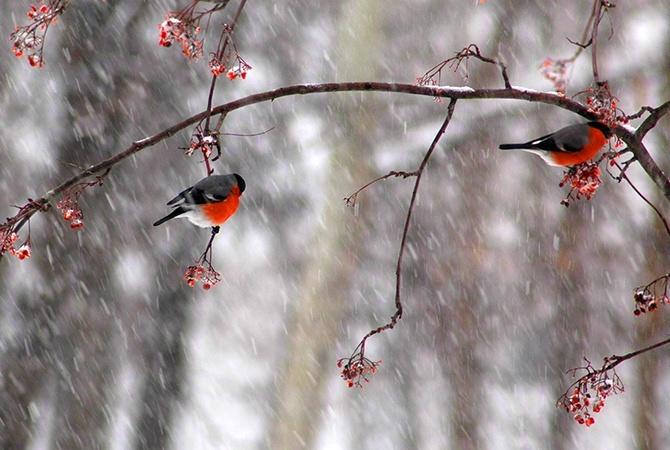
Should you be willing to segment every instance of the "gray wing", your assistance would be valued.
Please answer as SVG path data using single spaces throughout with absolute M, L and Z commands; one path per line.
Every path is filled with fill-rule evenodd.
M 228 197 L 233 187 L 236 183 L 236 178 L 232 175 L 213 175 L 203 179 L 194 185 L 184 196 L 184 204 L 203 204 L 222 201 Z
M 554 133 L 553 138 L 554 141 L 558 150 L 569 152 L 577 152 L 583 148 L 588 144 L 589 136 L 589 126 L 586 124 L 575 124 L 561 129 Z

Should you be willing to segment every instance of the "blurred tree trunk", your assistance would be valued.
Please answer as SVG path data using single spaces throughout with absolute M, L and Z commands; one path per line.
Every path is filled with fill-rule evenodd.
M 342 329 L 341 321 L 351 301 L 350 290 L 352 277 L 358 265 L 357 255 L 362 244 L 360 229 L 364 221 L 354 216 L 341 199 L 346 195 L 354 191 L 372 177 L 367 154 L 363 149 L 369 146 L 370 132 L 375 123 L 372 100 L 353 100 L 351 94 L 329 100 L 335 105 L 333 119 L 339 122 L 338 128 L 325 128 L 337 133 L 338 138 L 332 145 L 332 155 L 325 195 L 328 200 L 322 215 L 322 227 L 318 230 L 313 243 L 312 263 L 308 265 L 303 281 L 300 297 L 296 303 L 289 329 L 289 346 L 286 365 L 279 386 L 275 420 L 270 444 L 271 448 L 282 449 L 312 448 L 320 415 L 323 383 L 337 371 L 332 355 L 332 347 Z M 340 44 L 336 67 L 338 79 L 347 80 L 374 78 L 375 68 L 369 63 L 375 55 L 376 43 L 379 39 L 381 3 L 376 0 L 352 0 L 342 7 L 343 13 L 340 26 Z
M 53 244 L 56 257 L 50 273 L 58 287 L 52 299 L 45 299 L 44 304 L 58 304 L 55 320 L 58 324 L 50 354 L 50 364 L 56 375 L 53 438 L 56 448 L 73 449 L 94 449 L 106 447 L 111 419 L 108 405 L 117 367 L 116 327 L 112 319 L 118 313 L 118 293 L 108 271 L 116 261 L 112 249 L 115 244 L 123 241 L 123 236 L 110 224 L 104 211 L 87 214 L 81 236 L 66 229 L 63 239 Z M 110 1 L 102 4 L 91 3 L 78 5 L 74 13 L 63 16 L 63 44 L 71 58 L 64 81 L 66 112 L 64 122 L 71 128 L 65 133 L 59 149 L 59 161 L 82 164 L 107 154 L 119 145 L 118 123 L 123 123 L 124 117 L 121 109 L 114 108 L 115 87 L 111 82 L 114 71 L 109 61 L 105 67 L 90 64 L 102 54 L 111 54 L 118 43 L 110 36 L 113 26 L 110 22 L 121 2 Z M 91 188 L 81 198 L 83 211 L 93 211 L 87 205 L 105 205 L 104 193 L 99 189 Z M 88 29 L 108 37 L 93 44 L 82 36 Z M 64 179 L 73 170 L 61 162 L 55 180 Z M 51 220 L 61 220 L 56 210 Z M 78 241 L 81 237 L 87 241 L 84 248 Z
M 104 208 L 124 201 L 131 206 L 140 191 L 148 198 L 163 193 L 156 183 L 147 184 L 137 171 L 157 169 L 165 156 L 149 152 L 134 170 L 114 169 L 103 188 L 89 188 L 81 197 L 86 226 L 80 235 L 70 231 L 56 210 L 46 216 L 36 216 L 38 223 L 48 230 L 33 237 L 50 241 L 28 262 L 39 266 L 46 282 L 40 297 L 22 296 L 15 299 L 21 330 L 3 352 L 3 373 L 6 377 L 0 396 L 0 448 L 25 448 L 36 439 L 35 431 L 51 430 L 51 436 L 38 439 L 68 449 L 105 447 L 109 443 L 110 421 L 118 388 L 115 377 L 121 352 L 129 351 L 118 347 L 120 329 L 132 347 L 130 358 L 138 376 L 137 409 L 131 440 L 140 448 L 168 448 L 174 409 L 181 397 L 185 366 L 183 340 L 187 325 L 188 293 L 181 280 L 182 264 L 192 257 L 189 239 L 176 240 L 169 252 L 144 255 L 151 268 L 160 267 L 157 286 L 176 286 L 151 302 L 140 293 L 120 296 L 110 272 L 119 265 L 119 253 L 157 247 L 144 232 L 150 222 L 144 209 L 127 216 Z M 155 129 L 180 117 L 184 111 L 163 111 L 159 118 L 144 112 L 164 109 L 180 91 L 166 88 L 168 79 L 176 84 L 192 77 L 191 73 L 165 75 L 160 65 L 147 64 L 152 55 L 142 54 L 143 17 L 153 12 L 151 3 L 108 2 L 76 5 L 63 16 L 63 41 L 51 40 L 51 46 L 65 47 L 67 58 L 48 59 L 48 67 L 63 65 L 67 79 L 61 82 L 66 112 L 58 125 L 66 124 L 57 160 L 45 183 L 50 186 L 73 174 L 67 163 L 85 164 L 108 155 L 137 135 L 139 129 Z M 53 417 L 53 426 L 42 425 Z M 99 38 L 89 38 L 92 29 Z
M 12 382 L 3 399 L 2 411 L 16 411 L 10 419 L 6 448 L 26 448 L 29 429 L 34 428 L 26 411 L 32 406 L 40 384 L 47 381 L 55 383 L 53 406 L 55 422 L 51 441 L 59 448 L 76 449 L 104 448 L 106 427 L 109 423 L 109 412 L 106 405 L 107 393 L 114 367 L 112 327 L 110 316 L 114 314 L 115 294 L 107 276 L 100 276 L 109 261 L 109 242 L 115 242 L 115 235 L 103 227 L 97 228 L 100 221 L 87 220 L 84 232 L 89 236 L 97 233 L 88 253 L 81 250 L 77 233 L 66 231 L 55 213 L 44 217 L 53 222 L 47 226 L 54 228 L 45 235 L 51 240 L 44 246 L 45 252 L 34 257 L 33 264 L 39 265 L 43 275 L 48 281 L 43 294 L 34 298 L 19 298 L 17 307 L 24 319 L 22 337 L 12 343 L 14 347 L 5 357 L 6 373 Z M 68 76 L 70 81 L 65 96 L 69 108 L 64 122 L 74 127 L 66 136 L 78 135 L 63 141 L 53 179 L 60 180 L 73 171 L 62 162 L 90 161 L 92 154 L 99 155 L 102 148 L 114 148 L 116 143 L 111 128 L 118 118 L 113 111 L 95 111 L 99 116 L 93 120 L 92 104 L 105 98 L 101 88 L 106 82 L 90 65 L 94 53 L 106 48 L 93 48 L 74 31 L 86 26 L 102 29 L 114 6 L 82 5 L 80 14 L 71 14 L 64 17 L 67 46 L 73 59 Z M 35 421 L 49 416 L 42 411 Z M 90 135 L 88 126 L 100 128 Z M 92 120 L 85 126 L 79 126 L 87 118 Z M 96 201 L 102 203 L 99 195 L 94 195 Z M 53 262 L 47 260 L 47 255 L 53 255 Z M 100 298 L 96 293 L 106 292 Z
M 661 435 L 665 430 L 660 424 L 659 418 L 663 413 L 664 406 L 660 405 L 657 399 L 659 395 L 658 380 L 663 379 L 667 372 L 662 370 L 662 349 L 643 356 L 637 361 L 636 392 L 639 397 L 635 404 L 635 440 L 638 450 L 650 450 L 669 447 L 670 443 L 663 441 L 662 436 L 667 439 L 667 434 Z M 650 229 L 645 241 L 646 268 L 645 278 L 637 282 L 642 285 L 668 271 L 668 256 L 670 252 L 670 240 L 664 226 L 650 209 L 651 218 Z M 665 307 L 661 306 L 657 311 L 645 314 L 637 320 L 637 332 L 635 348 L 640 348 L 666 337 L 669 323 Z M 644 103 L 649 83 L 646 73 L 641 73 L 631 85 L 639 88 L 636 97 Z M 664 199 L 655 187 L 647 188 L 641 183 L 636 185 L 644 192 L 649 192 L 649 200 L 663 211 L 668 209 L 663 207 Z M 666 116 L 653 133 L 659 140 L 660 148 L 667 148 L 670 143 L 666 135 L 659 132 L 669 120 Z M 668 167 L 669 157 L 663 152 L 656 152 L 654 155 L 660 167 Z M 667 99 L 670 94 L 670 77 L 666 76 L 659 100 Z M 670 47 L 670 43 L 666 43 L 666 68 L 670 62 L 670 55 L 667 51 Z M 622 183 L 623 190 L 630 188 Z
M 185 352 L 183 339 L 186 334 L 187 314 L 190 306 L 188 288 L 184 283 L 180 283 L 177 287 L 164 293 L 144 318 L 150 321 L 153 326 L 146 341 L 140 342 L 141 361 L 137 361 L 140 369 L 140 376 L 144 378 L 139 399 L 140 412 L 136 429 L 136 448 L 145 449 L 169 449 L 173 419 L 173 414 L 181 399 L 183 382 L 186 377 Z M 188 252 L 182 251 L 180 257 L 175 257 L 176 261 L 186 261 L 189 257 Z M 178 271 L 178 266 L 169 268 Z
M 552 397 L 558 399 L 564 392 L 569 382 L 564 371 L 582 364 L 581 356 L 585 354 L 590 310 L 589 311 L 588 280 L 583 263 L 588 257 L 588 249 L 585 249 L 584 237 L 591 232 L 589 224 L 589 211 L 591 206 L 584 200 L 572 204 L 565 212 L 562 219 L 555 231 L 559 247 L 555 261 L 554 312 L 554 317 L 548 331 L 551 341 L 549 351 L 551 356 L 552 384 L 556 387 Z M 563 449 L 572 448 L 573 444 L 569 438 L 571 433 L 572 417 L 561 408 L 556 408 L 553 413 L 551 423 L 550 449 Z
M 490 160 L 480 153 L 458 169 L 458 182 L 452 178 L 451 182 L 458 183 L 463 201 L 459 203 L 448 201 L 447 197 L 436 195 L 433 201 L 435 211 L 448 211 L 449 216 L 458 218 L 458 222 L 446 223 L 444 229 L 445 239 L 450 240 L 450 236 L 458 236 L 458 244 L 454 246 L 443 245 L 442 264 L 438 260 L 430 271 L 432 276 L 432 288 L 439 298 L 447 299 L 444 305 L 437 305 L 437 339 L 435 345 L 442 371 L 449 384 L 451 396 L 446 414 L 448 415 L 450 448 L 468 450 L 480 449 L 482 445 L 479 432 L 482 397 L 479 393 L 483 374 L 482 367 L 477 355 L 479 345 L 483 340 L 479 314 L 482 296 L 481 283 L 486 277 L 484 265 L 488 249 L 481 232 L 481 217 L 476 215 L 490 200 L 489 195 L 471 196 L 466 193 L 472 189 L 470 183 L 476 179 L 487 179 L 491 169 Z M 465 154 L 473 150 L 464 144 L 456 150 Z

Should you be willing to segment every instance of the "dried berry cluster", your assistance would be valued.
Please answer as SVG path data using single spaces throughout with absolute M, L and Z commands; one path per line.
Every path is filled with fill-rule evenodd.
M 216 149 L 218 155 L 221 152 L 217 134 L 205 134 L 198 126 L 192 135 L 189 147 L 183 149 L 188 157 L 197 151 L 201 151 L 205 158 L 209 158 Z
M 10 36 L 12 43 L 12 50 L 15 56 L 19 58 L 25 56 L 30 66 L 38 68 L 43 66 L 44 62 L 43 57 L 43 50 L 45 38 L 49 27 L 64 10 L 69 1 L 65 0 L 43 0 L 38 4 L 31 5 L 26 15 L 30 21 L 27 25 L 16 27 Z
M 207 269 L 203 264 L 203 262 L 199 262 L 195 265 L 190 265 L 184 273 L 184 277 L 189 287 L 194 287 L 200 281 L 202 284 L 203 289 L 208 290 L 217 284 L 221 281 L 221 276 L 209 263 Z
M 228 79 L 233 80 L 237 78 L 246 79 L 248 71 L 252 68 L 240 55 L 233 39 L 233 32 L 231 26 L 224 25 L 223 31 L 219 41 L 216 51 L 211 53 L 209 64 L 210 70 L 213 76 L 217 77 L 225 73 Z
M 159 45 L 165 47 L 169 47 L 176 42 L 181 46 L 183 55 L 188 59 L 195 60 L 201 57 L 203 53 L 203 41 L 197 37 L 201 30 L 196 21 L 193 20 L 192 16 L 188 16 L 181 18 L 175 15 L 169 15 L 159 26 Z
M 585 102 L 588 110 L 596 115 L 598 120 L 609 127 L 614 128 L 619 124 L 627 124 L 629 119 L 618 106 L 618 99 L 612 95 L 609 89 L 608 83 L 604 82 L 594 88 L 590 88 L 585 92 L 587 95 Z
M 205 249 L 194 265 L 189 266 L 186 270 L 183 277 L 189 287 L 194 287 L 198 282 L 202 282 L 203 289 L 207 290 L 219 283 L 221 280 L 221 275 L 213 268 L 212 263 L 213 254 L 212 245 L 215 238 L 219 231 L 219 227 L 213 227 L 211 236 Z
M 570 62 L 567 60 L 555 60 L 551 58 L 546 58 L 540 66 L 540 73 L 553 84 L 557 93 L 564 95 L 567 89 L 568 75 L 568 69 Z
M 369 376 L 373 375 L 377 372 L 378 367 L 383 361 L 373 361 L 367 358 L 362 353 L 358 353 L 349 358 L 342 358 L 337 361 L 337 367 L 341 369 L 341 376 L 345 381 L 348 387 L 363 387 L 362 381 L 369 382 Z
M 177 42 L 181 47 L 183 55 L 190 60 L 197 60 L 203 55 L 204 39 L 199 37 L 202 32 L 200 21 L 204 18 L 223 8 L 218 6 L 202 10 L 197 9 L 199 1 L 191 1 L 188 6 L 177 12 L 170 13 L 159 26 L 159 46 L 170 47 Z M 231 80 L 239 78 L 245 80 L 251 67 L 239 54 L 232 38 L 232 27 L 224 25 L 216 51 L 211 53 L 208 65 L 213 76 L 217 77 L 224 74 Z
M 634 298 L 635 308 L 633 312 L 637 316 L 647 312 L 653 312 L 661 305 L 670 304 L 670 298 L 667 293 L 668 287 L 668 281 L 670 278 L 670 274 L 666 274 L 658 278 L 647 285 L 636 288 L 634 294 Z
M 30 237 L 21 245 L 17 248 L 15 248 L 15 244 L 18 239 L 19 235 L 10 229 L 0 232 L 0 255 L 8 253 L 22 261 L 31 257 L 31 254 Z
M 237 59 L 237 64 L 232 67 L 226 74 L 228 79 L 233 80 L 239 77 L 242 80 L 246 79 L 248 70 L 250 70 L 252 66 L 248 65 L 238 54 Z M 212 73 L 216 76 L 216 75 L 212 69 Z M 225 65 L 223 68 L 225 69 Z
M 567 207 L 572 199 L 580 199 L 582 196 L 589 201 L 595 194 L 602 182 L 600 178 L 601 172 L 597 162 L 584 162 L 584 163 L 571 167 L 565 170 L 563 179 L 559 184 L 559 188 L 566 185 L 570 186 L 570 190 L 566 197 L 560 202 Z
M 83 217 L 83 213 L 78 203 L 77 199 L 78 193 L 76 195 L 65 197 L 56 204 L 57 209 L 60 211 L 64 220 L 70 223 L 71 230 L 81 230 L 84 226 Z
M 586 371 L 587 373 L 576 381 L 564 395 L 558 400 L 558 406 L 562 407 L 569 413 L 573 415 L 574 420 L 578 423 L 589 427 L 595 423 L 595 419 L 592 415 L 598 413 L 604 408 L 606 399 L 609 395 L 623 392 L 624 388 L 620 379 L 614 370 L 595 369 L 587 359 L 586 366 L 571 370 L 573 377 L 580 371 Z M 604 368 L 612 362 L 609 358 L 605 358 L 604 363 Z

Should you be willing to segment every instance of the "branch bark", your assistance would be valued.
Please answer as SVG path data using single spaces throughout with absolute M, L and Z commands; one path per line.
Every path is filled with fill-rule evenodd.
M 457 87 L 423 86 L 412 84 L 361 81 L 363 82 L 352 82 L 292 85 L 252 95 L 212 108 L 211 115 L 225 114 L 244 107 L 289 96 L 319 93 L 364 91 L 369 92 L 387 92 L 443 98 L 460 99 L 509 99 L 548 104 L 573 112 L 589 120 L 597 119 L 586 107 L 575 100 L 551 93 L 519 88 L 489 89 L 476 89 Z M 36 212 L 46 208 L 52 198 L 86 178 L 113 167 L 130 156 L 158 143 L 182 130 L 203 120 L 208 115 L 208 111 L 203 111 L 161 131 L 153 135 L 134 142 L 126 149 L 80 172 L 46 193 L 40 198 L 34 201 L 34 206 L 28 210 L 25 216 L 29 218 Z M 643 123 L 643 127 L 635 134 L 619 125 L 614 131 L 627 145 L 645 171 L 661 190 L 666 198 L 670 201 L 670 181 L 653 159 L 642 142 L 642 137 L 662 116 L 670 110 L 670 101 L 656 109 L 657 114 L 651 116 Z M 13 226 L 19 221 L 10 218 L 5 225 Z

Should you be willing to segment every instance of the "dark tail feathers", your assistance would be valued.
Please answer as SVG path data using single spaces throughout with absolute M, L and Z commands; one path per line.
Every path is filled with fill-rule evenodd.
M 158 226 L 169 220 L 174 218 L 188 211 L 186 208 L 180 207 L 176 207 L 171 213 L 155 222 L 152 226 Z
M 516 144 L 501 144 L 498 148 L 502 150 L 523 149 L 532 149 L 537 148 L 536 146 L 532 145 L 529 143 L 520 143 Z

